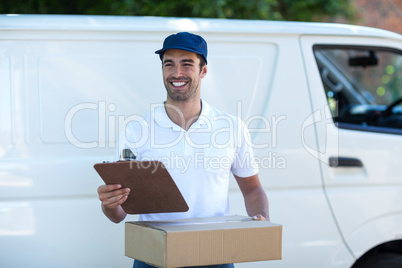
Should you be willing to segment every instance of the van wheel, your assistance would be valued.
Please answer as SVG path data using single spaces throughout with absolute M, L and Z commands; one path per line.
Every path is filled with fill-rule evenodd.
M 373 255 L 365 258 L 361 260 L 358 260 L 352 268 L 393 268 L 402 267 L 402 256 L 401 254 L 393 253 L 378 253 L 380 254 Z

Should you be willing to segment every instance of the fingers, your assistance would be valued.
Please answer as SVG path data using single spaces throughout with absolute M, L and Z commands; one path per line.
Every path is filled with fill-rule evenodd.
M 126 201 L 130 192 L 130 188 L 122 188 L 122 186 L 118 184 L 114 184 L 112 185 L 103 185 L 98 187 L 98 192 L 99 198 L 103 205 L 109 208 L 113 208 L 117 207 Z
M 122 204 L 127 200 L 128 196 L 128 193 L 127 195 L 120 196 L 122 195 L 112 198 L 111 198 L 107 200 L 102 202 L 103 205 L 108 208 L 112 209 L 116 208 Z
M 253 220 L 262 221 L 266 221 L 266 218 L 260 214 L 256 215 L 252 217 Z

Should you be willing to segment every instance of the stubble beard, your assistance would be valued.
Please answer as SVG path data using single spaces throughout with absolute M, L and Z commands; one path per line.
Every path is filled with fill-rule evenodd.
M 171 86 L 171 85 L 169 81 L 165 81 L 165 87 L 169 98 L 175 101 L 187 101 L 192 99 L 196 96 L 198 84 L 196 85 L 194 85 L 192 80 L 189 80 L 187 85 L 185 85 L 189 88 L 186 91 L 182 92 L 177 92 L 173 89 L 172 91 Z

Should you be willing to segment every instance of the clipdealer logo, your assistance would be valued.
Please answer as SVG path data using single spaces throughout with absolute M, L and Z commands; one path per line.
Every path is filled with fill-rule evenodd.
M 85 149 L 100 148 L 116 148 L 118 133 L 122 132 L 130 122 L 144 122 L 143 116 L 136 114 L 128 116 L 113 114 L 117 109 L 116 105 L 112 103 L 108 104 L 104 101 L 96 103 L 81 103 L 74 106 L 66 113 L 64 124 L 64 130 L 65 136 L 69 143 L 79 148 Z M 282 115 L 278 117 L 274 116 L 269 119 L 261 115 L 255 115 L 244 120 L 241 126 L 247 129 L 251 136 L 259 135 L 264 135 L 265 139 L 260 143 L 252 142 L 249 136 L 245 136 L 247 144 L 255 149 L 276 148 L 278 136 L 277 137 L 278 126 L 282 121 L 286 120 L 286 116 Z M 97 139 L 92 141 L 84 141 L 79 139 L 74 133 L 73 128 L 80 128 L 75 123 L 74 119 L 77 114 L 84 112 L 88 112 L 88 110 L 92 111 L 97 114 L 98 125 L 97 134 Z M 212 117 L 212 121 L 226 121 L 228 126 L 222 129 L 214 130 L 211 134 L 211 141 L 200 146 L 204 147 L 212 146 L 216 148 L 223 147 L 229 144 L 217 144 L 216 137 L 223 133 L 227 133 L 233 140 L 236 131 L 233 116 L 221 116 Z M 184 134 L 180 135 L 176 140 L 166 144 L 157 144 L 154 130 L 154 125 L 151 123 L 150 127 L 142 126 L 142 135 L 135 143 L 141 145 L 150 141 L 153 148 L 161 147 L 164 148 L 174 145 L 184 138 L 189 139 Z M 203 117 L 199 119 L 204 122 L 207 127 L 206 132 L 212 131 L 210 119 Z M 165 104 L 151 104 L 150 108 L 151 112 Z M 237 117 L 241 119 L 241 102 L 239 102 Z M 195 148 L 200 145 L 194 143 L 188 139 L 189 144 Z
M 134 114 L 127 116 L 118 114 L 116 105 L 105 101 L 100 101 L 97 103 L 80 103 L 71 108 L 66 114 L 64 123 L 65 129 L 65 135 L 69 143 L 79 148 L 85 149 L 100 148 L 116 148 L 118 133 L 122 131 L 132 122 L 144 122 L 144 117 L 138 114 Z M 280 139 L 279 135 L 282 122 L 287 121 L 287 116 L 285 115 L 267 117 L 262 115 L 254 115 L 244 119 L 241 117 L 242 113 L 242 104 L 238 101 L 237 110 L 237 117 L 228 117 L 222 116 L 211 119 L 214 120 L 226 120 L 228 128 L 218 130 L 210 136 L 215 138 L 223 133 L 233 136 L 233 118 L 240 118 L 249 132 L 246 140 L 253 149 L 258 152 L 253 161 L 258 164 L 261 168 L 276 169 L 287 169 L 286 156 L 281 155 L 280 151 L 276 150 Z M 325 163 L 328 159 L 327 154 L 336 152 L 338 145 L 338 133 L 331 130 L 332 122 L 332 117 L 328 107 L 324 107 L 315 111 L 306 118 L 300 127 L 300 134 L 301 145 L 311 156 Z M 75 123 L 74 119 L 76 115 L 85 112 L 90 112 L 97 117 L 97 138 L 90 141 L 85 141 L 81 140 L 74 134 L 73 127 L 79 128 L 79 122 Z M 187 135 L 182 135 L 170 143 L 160 144 L 156 142 L 157 138 L 153 132 L 154 126 L 143 127 L 142 136 L 131 145 L 143 145 L 150 142 L 152 148 L 156 149 L 161 148 L 167 148 L 184 139 L 189 139 Z M 203 144 L 196 144 L 191 139 L 185 141 L 195 148 L 197 147 L 213 147 L 217 148 L 224 147 L 229 144 L 224 144 L 218 143 L 215 139 L 211 139 Z M 317 142 L 313 141 L 318 134 L 317 127 L 325 128 L 326 125 L 326 134 L 317 138 Z M 211 163 L 220 163 L 218 160 L 204 156 L 203 161 L 208 161 Z M 151 113 L 157 108 L 165 104 L 150 104 L 150 109 Z M 206 125 L 209 131 L 211 124 L 206 118 L 200 118 Z M 187 160 L 182 159 L 177 162 L 184 166 Z M 313 134 L 310 133 L 315 129 Z M 323 130 L 319 132 L 323 134 Z

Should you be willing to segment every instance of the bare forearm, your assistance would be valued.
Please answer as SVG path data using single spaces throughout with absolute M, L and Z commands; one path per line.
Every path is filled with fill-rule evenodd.
M 120 206 L 113 208 L 109 208 L 102 204 L 102 210 L 103 212 L 112 222 L 117 223 L 118 223 L 124 220 L 127 214 L 124 211 L 121 206 Z
M 255 216 L 261 214 L 267 221 L 271 220 L 269 218 L 269 208 L 268 199 L 263 189 L 259 187 L 257 188 L 256 188 L 252 191 L 246 194 L 244 197 L 246 209 L 249 216 Z
M 269 221 L 269 210 L 268 199 L 259 180 L 258 174 L 248 177 L 241 177 L 234 175 L 243 195 L 247 212 L 250 217 L 256 217 L 255 219 L 261 220 L 265 220 Z M 261 216 L 265 218 L 263 219 L 261 217 Z

